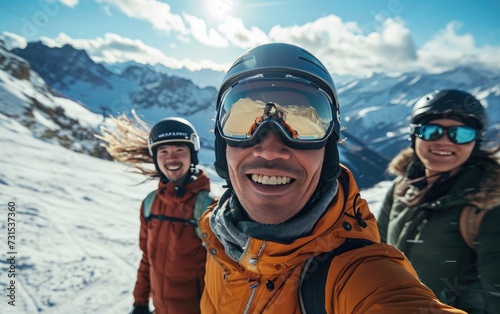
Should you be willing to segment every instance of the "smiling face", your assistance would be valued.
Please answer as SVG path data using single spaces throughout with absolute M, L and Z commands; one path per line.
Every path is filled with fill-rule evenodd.
M 324 155 L 324 148 L 316 150 L 304 150 L 292 149 L 287 146 L 272 132 L 268 132 L 260 142 L 254 146 L 246 148 L 228 147 L 226 153 L 230 179 L 235 192 L 244 209 L 253 220 L 265 224 L 279 224 L 289 219 L 303 208 L 317 187 L 320 177 Z
M 161 145 L 157 150 L 157 163 L 160 170 L 165 176 L 169 181 L 175 182 L 179 182 L 189 170 L 191 163 L 191 159 L 190 150 L 188 146 L 183 144 L 168 144 L 166 145 Z
M 446 135 L 435 141 L 425 141 L 417 137 L 415 139 L 415 148 L 416 154 L 425 167 L 426 175 L 428 177 L 434 174 L 450 171 L 452 176 L 457 173 L 461 165 L 467 161 L 473 150 L 475 142 L 460 145 L 451 142 Z M 437 120 L 430 121 L 429 124 L 434 124 L 446 127 L 464 125 L 463 123 L 449 119 L 435 119 Z

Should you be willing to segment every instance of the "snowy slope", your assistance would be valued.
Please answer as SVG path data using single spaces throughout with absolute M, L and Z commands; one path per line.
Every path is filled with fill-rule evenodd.
M 130 291 L 139 257 L 137 249 L 138 221 L 137 209 L 144 194 L 155 187 L 150 184 L 131 188 L 142 179 L 124 172 L 125 166 L 75 153 L 64 148 L 34 139 L 29 131 L 18 123 L 2 115 L 0 119 L 0 131 L 2 135 L 0 142 L 2 153 L 0 161 L 2 171 L 0 175 L 2 205 L 12 201 L 16 203 L 16 260 L 16 309 L 7 313 L 67 313 L 75 309 L 85 309 L 80 313 L 104 310 L 109 313 L 126 313 L 127 305 L 131 305 Z M 1 220 L 2 234 L 6 234 L 5 220 Z M 5 281 L 1 280 L 2 291 L 6 291 Z M 6 267 L 2 263 L 2 274 Z
M 1 305 L 1 313 L 128 313 L 133 302 L 132 291 L 140 256 L 138 241 L 140 203 L 147 193 L 156 187 L 157 181 L 137 185 L 145 179 L 142 175 L 130 173 L 126 166 L 73 152 L 62 147 L 33 138 L 31 131 L 4 115 L 0 115 L 0 198 L 2 203 L 0 229 L 3 239 L 7 233 L 6 204 L 15 202 L 15 247 L 16 255 L 15 276 L 16 307 L 6 306 L 5 296 Z M 0 287 L 3 292 L 7 291 L 6 276 L 9 265 L 2 258 Z M 206 169 L 211 177 L 214 192 L 222 193 L 221 183 L 213 171 Z M 5 253 L 6 241 L 2 241 Z
M 0 115 L 0 192 L 1 211 L 0 230 L 2 238 L 7 234 L 6 203 L 15 202 L 16 245 L 15 283 L 16 307 L 7 306 L 3 296 L 0 313 L 102 313 L 119 314 L 128 313 L 133 302 L 132 292 L 140 256 L 138 241 L 140 203 L 147 193 L 156 187 L 156 181 L 138 184 L 144 180 L 143 176 L 131 173 L 125 165 L 88 156 L 34 138 L 30 130 L 4 115 Z M 366 198 L 376 212 L 388 184 L 384 182 L 373 189 L 362 191 L 362 196 Z M 212 190 L 219 195 L 223 192 L 222 183 L 213 170 L 204 167 L 212 181 Z M 0 267 L 0 289 L 5 292 L 7 288 L 6 275 L 9 266 L 3 258 Z

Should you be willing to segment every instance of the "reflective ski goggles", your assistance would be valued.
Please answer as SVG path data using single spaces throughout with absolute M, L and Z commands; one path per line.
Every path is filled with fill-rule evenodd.
M 298 149 L 317 149 L 323 147 L 331 134 L 335 123 L 333 111 L 338 112 L 330 97 L 321 89 L 306 80 L 290 77 L 278 78 L 257 76 L 240 81 L 227 90 L 221 98 L 216 119 L 216 125 L 220 134 L 229 146 L 248 147 L 257 144 L 267 131 L 276 132 L 287 146 Z
M 446 130 L 446 134 L 450 141 L 456 144 L 466 144 L 478 139 L 479 135 L 479 131 L 473 128 L 466 126 L 456 126 L 446 127 L 438 125 L 432 124 L 426 124 L 422 125 L 417 125 L 415 129 L 415 134 L 421 139 L 427 141 L 435 141 L 443 137 Z

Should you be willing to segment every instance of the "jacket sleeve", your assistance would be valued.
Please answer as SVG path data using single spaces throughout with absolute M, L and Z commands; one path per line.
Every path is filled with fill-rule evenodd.
M 147 223 L 144 216 L 143 210 L 144 202 L 141 207 L 140 216 L 140 225 L 139 246 L 143 253 L 142 256 L 137 274 L 137 279 L 133 293 L 134 297 L 134 303 L 137 305 L 147 305 L 149 300 L 150 290 L 150 280 L 149 261 L 147 251 L 147 240 L 148 234 Z
M 392 208 L 394 192 L 395 186 L 397 181 L 394 182 L 387 192 L 378 214 L 377 223 L 382 243 L 387 243 L 387 234 L 391 208 Z
M 334 282 L 329 281 L 326 287 L 331 289 L 337 297 L 332 313 L 380 313 L 389 314 L 412 313 L 456 313 L 465 314 L 463 310 L 456 309 L 439 301 L 433 292 L 421 282 L 412 266 L 402 253 L 393 247 L 383 243 L 370 245 L 369 247 L 356 250 L 369 250 L 367 256 L 359 259 L 349 258 L 348 266 L 342 273 L 340 280 Z M 334 260 L 343 256 L 336 256 Z
M 479 310 L 483 309 L 487 304 L 489 308 L 500 309 L 500 247 L 497 242 L 500 237 L 500 207 L 498 206 L 486 213 L 481 222 L 478 235 L 474 242 L 477 256 L 477 265 L 478 277 L 477 282 L 467 287 L 460 296 L 458 306 L 462 308 L 467 309 L 472 313 L 479 305 Z

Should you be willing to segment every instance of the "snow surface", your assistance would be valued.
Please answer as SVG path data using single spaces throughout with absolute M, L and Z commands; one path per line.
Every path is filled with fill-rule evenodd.
M 156 189 L 156 181 L 140 184 L 145 178 L 124 165 L 73 152 L 59 146 L 36 139 L 32 136 L 32 132 L 14 120 L 0 114 L 0 218 L 0 229 L 3 258 L 0 262 L 0 287 L 2 292 L 0 313 L 129 313 L 133 302 L 132 292 L 141 255 L 138 245 L 140 203 L 150 190 Z M 7 260 L 9 250 L 7 246 L 7 205 L 10 201 L 15 203 L 15 278 L 7 278 L 10 265 Z M 388 186 L 387 181 L 362 192 L 373 210 L 377 210 Z M 222 181 L 210 167 L 204 167 L 212 181 L 212 188 L 217 195 L 223 193 Z M 15 307 L 8 305 L 7 293 L 10 279 L 15 279 Z M 202 164 L 209 151 L 202 151 L 200 157 Z

